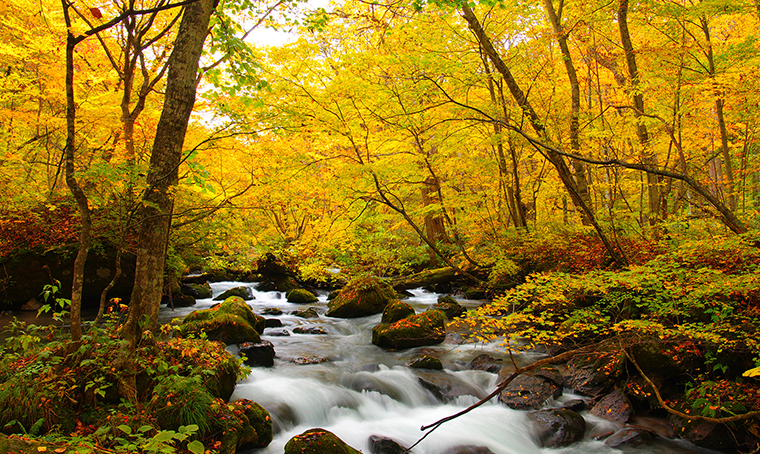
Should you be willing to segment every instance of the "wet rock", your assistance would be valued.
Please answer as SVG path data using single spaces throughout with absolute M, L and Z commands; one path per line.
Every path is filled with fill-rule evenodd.
M 499 363 L 503 360 L 498 359 L 486 354 L 481 354 L 472 360 L 469 365 L 469 369 L 474 370 L 479 370 L 486 371 L 492 373 L 499 373 L 502 367 Z
M 301 304 L 309 304 L 317 302 L 318 298 L 314 294 L 309 291 L 305 289 L 298 288 L 287 292 L 286 297 L 287 301 L 292 303 Z
M 392 324 L 379 324 L 374 327 L 372 333 L 372 343 L 383 348 L 403 349 L 423 346 L 441 344 L 445 339 L 445 324 L 446 318 L 444 313 L 440 311 L 427 311 L 423 313 L 408 317 Z
M 256 288 L 261 291 L 275 291 L 288 292 L 299 287 L 295 279 L 295 271 L 272 253 L 267 253 L 258 260 L 257 265 L 257 273 L 261 275 L 263 279 L 261 283 Z
M 272 336 L 282 337 L 286 337 L 291 335 L 289 331 L 283 329 L 281 330 L 273 330 L 267 333 L 267 335 Z
M 267 315 L 277 316 L 283 314 L 282 310 L 278 308 L 266 308 L 261 311 L 262 314 Z
M 446 315 L 448 319 L 452 319 L 464 315 L 467 310 L 459 304 L 453 297 L 448 295 L 438 298 L 437 303 L 431 306 L 431 309 L 435 310 L 439 310 L 443 311 Z
M 217 432 L 222 434 L 221 439 L 221 445 L 217 451 L 221 454 L 232 454 L 247 449 L 256 449 L 266 447 L 272 442 L 273 427 L 271 415 L 265 409 L 255 402 L 245 399 L 241 399 L 220 407 L 222 414 L 217 415 L 218 427 Z
M 434 372 L 418 372 L 418 379 L 420 384 L 426 389 L 431 392 L 436 399 L 441 402 L 446 403 L 450 402 L 459 397 L 468 395 L 478 398 L 484 397 L 481 391 L 465 382 L 458 379 L 453 375 L 441 372 Z
M 543 377 L 523 374 L 517 377 L 511 382 L 507 386 L 499 395 L 499 401 L 513 409 L 520 410 L 539 410 L 549 398 L 558 398 L 562 393 L 562 388 L 555 383 Z
M 392 287 L 386 282 L 378 278 L 370 277 L 364 277 L 351 282 L 344 287 L 336 298 L 328 303 L 328 309 L 327 316 L 341 318 L 355 318 L 382 313 L 386 306 L 396 298 L 396 294 Z
M 687 420 L 670 414 L 668 419 L 675 432 L 682 438 L 698 446 L 712 450 L 723 451 L 744 451 L 751 452 L 746 445 L 742 446 L 747 432 L 740 427 L 739 430 L 729 428 L 724 424 L 716 424 L 711 422 L 698 420 Z M 757 436 L 754 437 L 756 443 Z
M 641 429 L 629 426 L 627 426 L 617 431 L 604 441 L 604 444 L 611 447 L 622 447 L 620 446 L 632 447 L 646 445 L 650 444 L 652 440 L 652 436 L 647 432 Z
M 272 319 L 265 319 L 265 328 L 281 327 L 283 326 L 282 321 L 278 319 Z
M 442 370 L 443 366 L 441 360 L 432 356 L 428 355 L 421 355 L 410 360 L 406 365 L 411 368 L 421 369 Z
M 293 327 L 293 332 L 298 334 L 321 335 L 327 335 L 328 333 L 324 328 L 317 326 L 299 326 L 294 328 Z
M 302 310 L 298 310 L 291 312 L 291 315 L 303 318 L 319 318 L 319 315 L 315 307 L 309 307 L 309 308 Z
M 536 376 L 550 381 L 560 387 L 563 387 L 565 383 L 565 378 L 559 370 L 552 366 L 547 365 L 543 366 L 536 367 L 531 373 Z
M 313 355 L 303 356 L 294 358 L 290 361 L 298 365 L 302 365 L 317 364 L 329 361 L 327 358 Z
M 253 367 L 272 367 L 274 364 L 275 351 L 272 342 L 263 339 L 261 342 L 255 343 L 247 342 L 239 345 L 239 354 L 246 356 L 245 363 L 246 364 Z
M 484 446 L 466 445 L 462 445 L 458 446 L 452 447 L 441 453 L 444 454 L 495 454 L 489 448 Z
M 236 344 L 246 342 L 257 343 L 261 341 L 260 336 L 265 326 L 265 318 L 255 315 L 242 298 L 233 296 L 221 303 L 215 305 L 208 309 L 195 311 L 186 316 L 179 327 L 179 335 L 184 336 L 205 334 L 209 340 L 217 340 L 229 344 Z
M 670 439 L 676 438 L 676 433 L 670 425 L 667 420 L 648 416 L 642 416 L 636 415 L 631 418 L 630 425 L 647 431 L 663 438 Z
M 361 454 L 359 451 L 349 446 L 334 434 L 324 429 L 318 428 L 310 429 L 290 439 L 286 444 L 284 450 L 284 454 Z
M 383 311 L 381 321 L 381 323 L 394 323 L 407 317 L 415 314 L 414 309 L 407 303 L 398 300 L 394 300 L 387 305 Z
M 183 283 L 181 287 L 182 293 L 192 296 L 197 299 L 205 299 L 212 298 L 213 294 L 210 284 L 207 282 L 202 283 Z
M 390 438 L 373 435 L 369 437 L 370 452 L 373 454 L 406 454 L 407 450 L 398 443 Z
M 589 396 L 594 397 L 598 396 L 610 389 L 617 383 L 623 372 L 626 359 L 623 352 L 610 352 L 601 356 L 588 354 L 575 355 L 567 364 L 569 375 L 567 382 L 567 386 L 579 393 Z
M 572 399 L 563 403 L 562 406 L 563 409 L 571 410 L 577 412 L 579 412 L 587 409 L 587 404 L 584 400 L 580 399 Z
M 590 414 L 605 419 L 621 423 L 626 423 L 633 413 L 630 403 L 627 398 L 620 390 L 616 389 L 611 393 L 604 396 L 590 409 Z
M 226 299 L 232 296 L 236 296 L 241 298 L 244 300 L 250 300 L 254 299 L 250 288 L 245 286 L 240 286 L 229 289 L 225 291 L 219 295 L 213 298 L 214 301 L 221 301 Z
M 586 423 L 582 416 L 570 410 L 555 410 L 542 410 L 529 413 L 528 418 L 533 422 L 534 430 L 533 434 L 539 446 L 549 448 L 555 448 L 567 446 L 582 439 L 586 428 Z

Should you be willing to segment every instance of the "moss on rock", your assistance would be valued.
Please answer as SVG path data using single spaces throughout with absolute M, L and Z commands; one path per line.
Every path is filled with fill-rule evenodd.
M 179 334 L 182 336 L 206 334 L 207 338 L 211 340 L 217 340 L 229 344 L 248 342 L 260 343 L 260 334 L 266 326 L 266 320 L 262 317 L 255 314 L 242 298 L 233 296 L 221 303 L 205 310 L 194 311 L 185 318 L 179 328 Z
M 388 304 L 396 298 L 396 292 L 388 283 L 374 276 L 367 276 L 355 280 L 346 285 L 335 299 L 329 302 L 327 316 L 342 318 L 357 318 L 377 314 L 382 312 Z
M 372 343 L 383 348 L 401 349 L 438 344 L 444 341 L 446 316 L 442 311 L 430 310 L 423 313 L 406 318 L 391 324 L 381 324 L 374 326 L 372 334 Z
M 313 303 L 318 301 L 318 298 L 311 292 L 305 289 L 298 288 L 290 291 L 286 294 L 287 301 L 292 303 L 301 304 L 308 304 Z
M 348 445 L 333 433 L 321 428 L 310 429 L 290 439 L 285 446 L 284 454 L 360 454 L 360 452 Z
M 407 303 L 395 299 L 384 308 L 382 316 L 381 323 L 394 323 L 407 317 L 414 315 L 415 313 L 414 309 Z

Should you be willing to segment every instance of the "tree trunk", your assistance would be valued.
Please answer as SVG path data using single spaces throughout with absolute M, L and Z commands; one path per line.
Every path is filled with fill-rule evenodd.
M 176 41 L 170 58 L 164 106 L 158 123 L 151 156 L 147 180 L 148 186 L 144 194 L 140 217 L 141 221 L 138 234 L 138 245 L 134 287 L 128 318 L 121 332 L 122 337 L 129 340 L 132 347 L 138 343 L 144 329 L 155 331 L 157 327 L 157 316 L 162 294 L 166 252 L 173 208 L 173 187 L 178 183 L 178 169 L 182 155 L 182 148 L 191 112 L 194 104 L 198 79 L 199 60 L 208 30 L 210 17 L 215 7 L 215 0 L 200 0 L 185 7 Z
M 629 72 L 632 99 L 634 108 L 634 115 L 637 120 L 637 134 L 639 143 L 641 147 L 641 154 L 642 162 L 646 165 L 657 166 L 656 156 L 648 150 L 649 144 L 648 130 L 643 122 L 644 108 L 644 98 L 638 86 L 640 82 L 635 53 L 628 26 L 627 18 L 628 10 L 628 0 L 620 0 L 617 16 L 619 30 Z M 660 217 L 660 176 L 647 172 L 648 219 L 651 226 L 658 225 Z
M 76 126 L 76 109 L 74 87 L 74 47 L 82 40 L 76 38 L 69 30 L 67 34 L 66 49 L 66 66 L 65 87 L 67 102 L 66 117 L 67 131 L 64 155 L 65 159 L 65 181 L 77 203 L 80 217 L 80 234 L 78 251 L 74 263 L 70 315 L 71 335 L 73 341 L 79 341 L 81 337 L 81 307 L 84 277 L 84 269 L 88 254 L 91 241 L 91 214 L 87 197 L 78 182 L 75 176 Z M 69 5 L 66 0 L 62 0 L 62 5 L 65 21 L 70 31 L 71 23 L 69 12 Z
M 581 100 L 580 97 L 580 85 L 578 81 L 577 73 L 573 63 L 571 54 L 567 42 L 567 35 L 561 25 L 560 18 L 556 12 L 552 0 L 543 0 L 544 5 L 560 48 L 567 75 L 571 86 L 571 102 L 570 141 L 571 148 L 575 154 L 580 154 L 580 140 L 579 133 L 580 129 L 579 122 Z M 590 209 L 593 209 L 586 173 L 586 167 L 583 162 L 576 160 L 570 160 L 575 172 L 575 179 L 579 195 L 584 201 Z M 584 225 L 591 225 L 591 222 L 583 212 L 582 219 Z

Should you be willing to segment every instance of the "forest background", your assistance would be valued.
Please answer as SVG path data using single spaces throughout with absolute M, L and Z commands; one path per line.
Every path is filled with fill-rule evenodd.
M 119 257 L 142 252 L 141 230 L 159 218 L 169 219 L 150 248 L 158 260 L 151 279 L 134 287 L 154 292 L 140 297 L 157 310 L 165 269 L 168 283 L 191 269 L 248 269 L 268 251 L 295 267 L 304 281 L 329 281 L 338 269 L 343 276 L 402 275 L 446 265 L 505 308 L 525 310 L 529 317 L 497 322 L 494 333 L 531 326 L 524 334 L 537 342 L 571 343 L 625 333 L 654 336 L 680 348 L 696 340 L 704 363 L 693 375 L 703 400 L 693 408 L 709 416 L 742 414 L 759 406 L 755 388 L 733 381 L 712 401 L 704 393 L 760 364 L 756 332 L 759 309 L 757 228 L 760 197 L 760 149 L 757 134 L 760 2 L 753 0 L 505 1 L 470 4 L 443 1 L 381 2 L 347 1 L 301 14 L 299 2 L 222 0 L 213 5 L 205 43 L 197 72 L 198 93 L 186 133 L 157 132 L 171 92 L 170 56 L 180 36 L 181 8 L 212 1 L 21 1 L 0 3 L 0 213 L 0 290 L 10 302 L 18 264 L 33 254 L 69 257 L 105 256 L 116 270 Z M 250 30 L 262 27 L 296 30 L 299 39 L 274 47 L 252 45 Z M 157 143 L 179 138 L 177 161 L 156 174 Z M 730 395 L 743 395 L 742 409 L 719 400 Z M 72 300 L 81 299 L 82 282 L 74 279 Z

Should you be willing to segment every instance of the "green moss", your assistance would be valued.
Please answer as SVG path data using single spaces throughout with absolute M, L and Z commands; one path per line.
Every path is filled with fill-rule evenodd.
M 307 290 L 298 288 L 300 289 L 294 289 L 288 292 L 286 296 L 288 302 L 299 304 L 308 304 L 313 303 L 318 301 L 318 298 L 314 294 Z
M 414 309 L 408 304 L 398 300 L 394 300 L 385 307 L 382 316 L 381 323 L 393 323 L 415 314 Z
M 334 434 L 324 429 L 318 428 L 314 428 L 306 431 L 290 439 L 285 446 L 284 454 L 360 454 L 360 452 L 349 446 Z
M 423 313 L 405 318 L 392 324 L 381 324 L 374 327 L 372 334 L 372 343 L 380 347 L 399 349 L 438 344 L 445 340 L 445 326 L 446 316 L 442 311 L 430 310 Z
M 356 318 L 381 313 L 387 305 L 396 298 L 396 291 L 386 282 L 373 276 L 357 279 L 351 282 L 344 287 L 336 298 L 328 303 L 329 310 L 326 315 L 333 317 L 344 318 Z
M 260 333 L 264 330 L 266 322 L 264 318 L 256 315 L 242 298 L 233 296 L 228 298 L 223 302 L 208 309 L 196 311 L 186 316 L 179 328 L 179 334 L 183 336 L 205 334 L 209 340 L 218 340 L 230 344 L 244 342 L 260 342 Z

